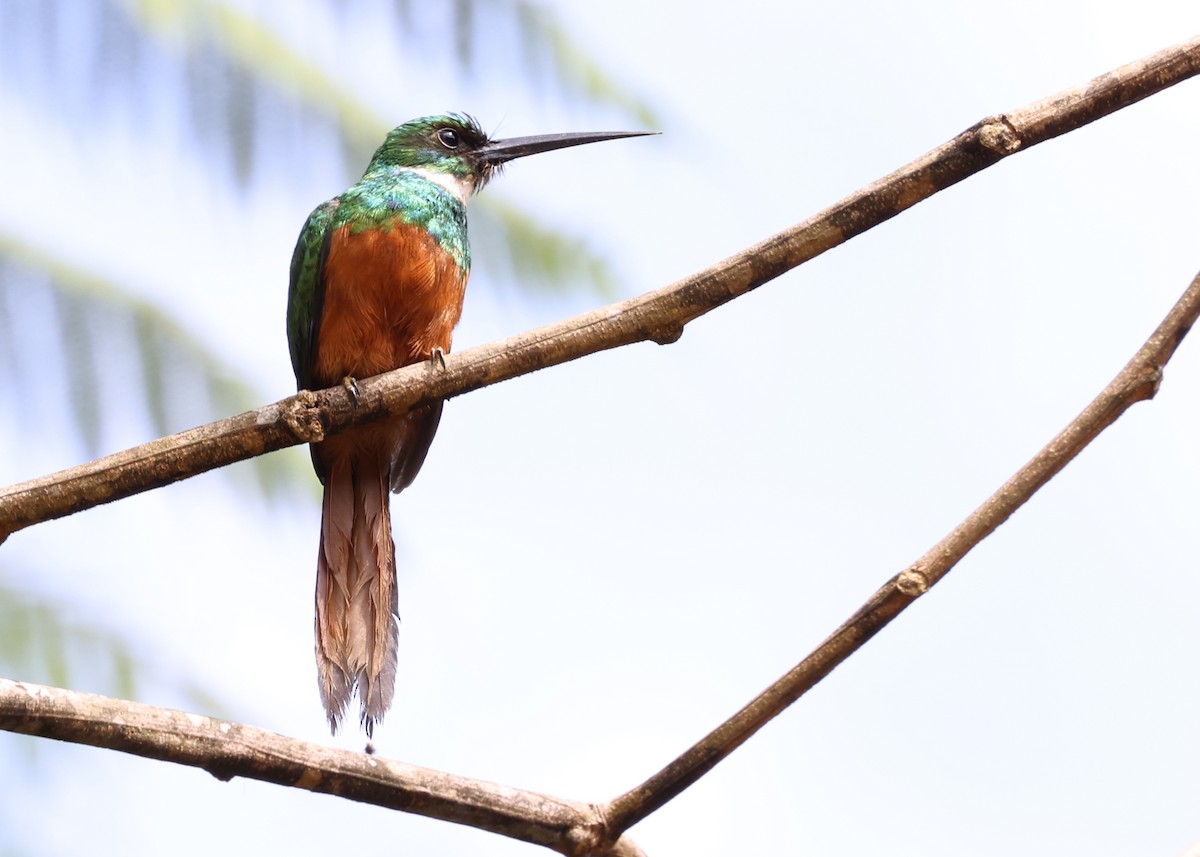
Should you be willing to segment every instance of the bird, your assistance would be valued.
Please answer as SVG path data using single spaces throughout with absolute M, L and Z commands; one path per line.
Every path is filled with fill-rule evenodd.
M 302 228 L 291 260 L 287 312 L 289 350 L 298 390 L 313 390 L 344 384 L 355 400 L 357 380 L 447 354 L 462 309 L 471 260 L 467 229 L 467 202 L 510 160 L 562 148 L 653 133 L 644 131 L 553 134 L 491 140 L 474 118 L 458 112 L 413 119 L 390 130 L 359 181 L 312 211 Z M 312 464 L 324 488 L 315 593 L 315 648 L 320 696 L 332 733 L 336 735 L 355 691 L 360 702 L 360 723 L 370 739 L 394 697 L 398 652 L 398 625 L 395 553 L 388 496 L 411 485 L 425 460 L 443 412 L 440 400 L 384 420 L 353 428 L 310 445 Z

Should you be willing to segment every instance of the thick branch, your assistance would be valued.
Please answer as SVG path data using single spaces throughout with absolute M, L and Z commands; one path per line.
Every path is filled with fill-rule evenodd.
M 1013 153 L 1085 125 L 1200 72 L 1200 37 L 1110 72 L 1086 85 L 1003 115 L 988 118 L 934 150 L 799 225 L 668 287 L 499 342 L 447 356 L 444 367 L 422 363 L 362 382 L 362 403 L 355 409 L 343 389 L 302 393 L 255 411 L 213 423 L 0 491 L 0 540 L 22 528 L 177 481 L 208 470 L 302 442 L 315 441 L 354 425 L 407 411 L 418 404 L 453 396 L 596 352 L 641 341 L 674 342 L 688 322 L 836 246 Z
M 202 768 L 223 781 L 239 776 L 318 792 L 470 826 L 544 846 L 568 855 L 608 855 L 612 857 L 637 857 L 643 853 L 627 839 L 603 848 L 601 819 L 593 806 L 404 764 L 373 755 L 351 752 L 299 741 L 249 726 L 102 696 L 0 679 L 0 729 L 123 751 L 140 756 Z
M 1152 398 L 1158 390 L 1164 367 L 1200 314 L 1200 277 L 1199 273 L 1160 325 L 1113 381 L 1055 438 L 948 535 L 905 570 L 891 579 L 861 608 L 800 663 L 715 730 L 646 782 L 613 800 L 604 810 L 611 836 L 618 836 L 683 791 L 831 672 L 951 570 L 976 545 L 1002 524 L 1097 436 L 1136 402 Z

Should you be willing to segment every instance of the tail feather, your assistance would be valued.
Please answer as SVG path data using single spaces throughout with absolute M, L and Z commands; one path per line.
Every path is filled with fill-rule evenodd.
M 348 457 L 331 460 L 326 474 L 316 591 L 316 651 L 320 692 L 332 730 L 336 732 L 355 689 L 361 704 L 361 723 L 369 736 L 390 706 L 394 693 L 398 644 L 395 554 L 391 531 L 389 505 L 389 467 L 374 457 Z
M 316 652 L 320 694 L 332 729 L 335 734 L 356 691 L 361 705 L 361 723 L 369 736 L 391 705 L 395 688 L 398 644 L 396 570 L 389 509 L 389 490 L 400 491 L 412 481 L 423 463 L 438 424 L 442 408 L 440 401 L 382 425 L 360 428 L 330 438 L 312 447 L 313 463 L 324 484 L 323 512 L 316 587 Z

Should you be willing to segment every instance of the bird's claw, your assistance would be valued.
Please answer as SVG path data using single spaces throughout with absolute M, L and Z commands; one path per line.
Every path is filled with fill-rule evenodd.
M 433 363 L 439 364 L 442 370 L 446 369 L 445 351 L 440 347 L 436 347 L 431 350 L 430 358 L 430 362 Z
M 351 399 L 352 403 L 355 407 L 359 406 L 361 402 L 361 392 L 357 381 L 354 377 L 347 375 L 342 380 L 342 385 L 347 392 Z

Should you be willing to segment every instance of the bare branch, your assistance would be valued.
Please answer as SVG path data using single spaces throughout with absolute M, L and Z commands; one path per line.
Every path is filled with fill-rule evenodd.
M 0 679 L 0 729 L 102 747 L 202 768 L 223 780 L 241 776 L 329 794 L 471 826 L 552 848 L 564 854 L 636 857 L 643 852 L 620 834 L 686 789 L 834 669 L 949 572 L 959 560 L 1003 522 L 1133 404 L 1155 396 L 1167 363 L 1200 314 L 1200 273 L 1156 330 L 1119 374 L 1082 413 L 963 522 L 911 566 L 887 582 L 871 599 L 798 665 L 706 737 L 644 783 L 603 806 L 588 805 L 369 756 L 301 742 L 248 726 L 99 696 Z
M 602 841 L 603 824 L 595 807 L 532 792 L 430 770 L 364 753 L 356 753 L 295 740 L 247 725 L 85 693 L 0 679 L 0 729 L 117 750 L 149 758 L 202 768 L 224 782 L 239 776 L 341 797 L 470 826 L 547 847 L 567 855 L 607 855 L 611 857 L 637 857 L 643 853 L 627 838 L 609 846 Z
M 1200 37 L 1101 75 L 1083 88 L 1067 91 L 1016 111 L 986 119 L 941 146 L 802 223 L 713 266 L 665 288 L 502 341 L 447 356 L 444 369 L 427 362 L 363 381 L 361 404 L 356 409 L 341 387 L 316 393 L 304 392 L 260 409 L 165 438 L 93 462 L 0 490 L 0 541 L 19 529 L 177 481 L 208 470 L 302 442 L 314 441 L 356 425 L 404 412 L 419 404 L 450 397 L 603 350 L 642 341 L 668 344 L 679 338 L 686 323 L 838 245 L 1011 154 L 1085 125 L 1200 72 Z
M 1200 314 L 1200 277 L 1199 273 L 1157 329 L 1113 381 L 1055 438 L 948 535 L 905 570 L 891 579 L 860 609 L 801 662 L 742 709 L 649 780 L 612 801 L 604 810 L 611 835 L 617 836 L 683 791 L 831 672 L 951 570 L 976 545 L 989 535 L 1133 404 L 1153 397 L 1161 384 L 1163 368 Z

